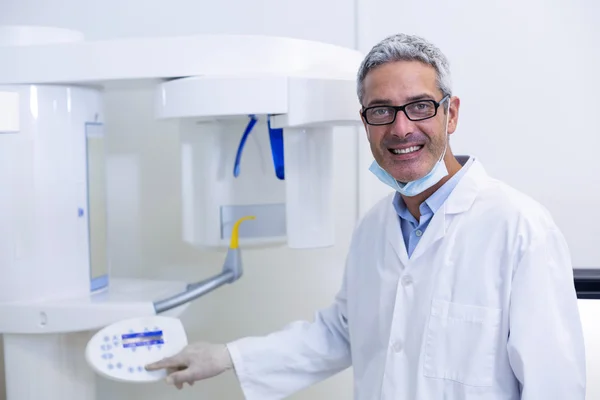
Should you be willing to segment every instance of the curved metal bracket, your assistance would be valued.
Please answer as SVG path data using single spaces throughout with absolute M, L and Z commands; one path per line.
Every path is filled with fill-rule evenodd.
M 241 218 L 235 223 L 232 231 L 230 249 L 229 247 L 222 271 L 219 275 L 194 283 L 188 285 L 185 291 L 165 299 L 154 302 L 154 309 L 157 314 L 167 311 L 194 300 L 226 284 L 235 282 L 241 277 L 243 273 L 241 253 L 238 247 L 238 232 L 240 223 L 245 220 L 256 218 L 251 216 Z

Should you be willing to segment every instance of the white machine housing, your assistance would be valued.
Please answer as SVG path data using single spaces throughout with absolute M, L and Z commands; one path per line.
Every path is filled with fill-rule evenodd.
M 363 56 L 357 51 L 323 43 L 279 37 L 235 35 L 216 35 L 87 41 L 80 32 L 44 27 L 0 27 L 0 146 L 0 273 L 0 332 L 4 337 L 7 390 L 7 399 L 58 399 L 68 388 L 78 400 L 93 400 L 95 378 L 82 356 L 91 332 L 121 320 L 156 315 L 155 303 L 192 287 L 186 282 L 111 278 L 111 255 L 107 243 L 106 181 L 104 140 L 112 125 L 104 110 L 104 93 L 119 88 L 154 88 L 155 118 L 176 120 L 181 128 L 183 239 L 199 247 L 225 248 L 234 222 L 244 215 L 257 217 L 239 228 L 239 246 L 286 245 L 297 249 L 330 246 L 334 243 L 332 188 L 333 127 L 361 124 L 354 79 Z M 36 380 L 25 388 L 17 382 L 35 369 Z M 252 119 L 257 119 L 241 151 L 244 130 Z M 165 313 L 174 316 L 186 309 L 184 304 Z M 230 278 L 224 273 L 212 288 Z

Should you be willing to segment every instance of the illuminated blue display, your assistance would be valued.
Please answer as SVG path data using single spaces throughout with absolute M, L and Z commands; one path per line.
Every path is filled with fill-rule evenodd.
M 164 344 L 163 333 L 160 329 L 159 331 L 142 332 L 125 334 L 121 335 L 123 348 L 129 348 L 143 346 L 161 345 Z

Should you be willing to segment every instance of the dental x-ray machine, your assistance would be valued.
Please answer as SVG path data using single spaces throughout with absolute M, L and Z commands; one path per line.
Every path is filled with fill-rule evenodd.
M 121 322 L 162 315 L 179 316 L 189 302 L 240 277 L 242 271 L 226 260 L 222 274 L 198 283 L 112 278 L 107 239 L 106 172 L 105 136 L 112 126 L 104 111 L 105 92 L 128 86 L 154 88 L 155 118 L 178 120 L 181 143 L 183 240 L 198 247 L 225 248 L 239 239 L 239 246 L 287 243 L 292 248 L 315 248 L 334 244 L 332 189 L 333 127 L 360 124 L 355 88 L 355 75 L 362 57 L 357 51 L 327 44 L 286 38 L 236 35 L 217 35 L 88 41 L 78 32 L 57 28 L 0 26 L 0 218 L 0 331 L 4 338 L 7 400 L 58 399 L 69 391 L 71 399 L 94 400 L 96 375 L 86 363 L 85 349 L 92 333 Z M 167 331 L 139 325 L 126 327 L 131 334 L 98 336 L 97 347 L 138 343 L 142 336 L 156 345 Z M 107 367 L 119 368 L 120 363 L 111 364 L 112 352 L 99 353 L 88 346 L 88 357 L 104 357 Z M 256 140 L 250 149 L 246 139 L 254 134 Z M 135 366 L 126 366 L 132 374 Z

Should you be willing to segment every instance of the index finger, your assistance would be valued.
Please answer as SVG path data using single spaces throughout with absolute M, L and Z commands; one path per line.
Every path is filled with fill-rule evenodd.
M 184 366 L 180 359 L 176 356 L 171 356 L 173 357 L 168 357 L 153 363 L 146 365 L 145 368 L 148 371 L 153 371 L 162 369 L 173 368 L 177 369 L 182 366 Z

